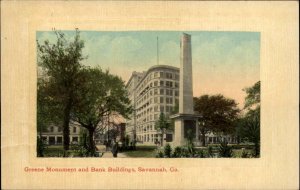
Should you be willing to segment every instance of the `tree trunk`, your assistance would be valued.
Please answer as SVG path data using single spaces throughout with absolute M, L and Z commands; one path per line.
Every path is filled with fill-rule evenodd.
M 95 155 L 95 145 L 93 137 L 94 137 L 94 133 L 95 129 L 92 127 L 88 129 L 89 133 L 89 151 L 91 156 L 94 157 Z
M 64 141 L 63 143 L 64 147 L 64 151 L 65 151 L 69 150 L 70 136 L 70 131 L 69 126 L 70 118 L 71 106 L 72 104 L 70 99 L 69 98 L 66 106 L 64 110 L 63 123 L 63 135 Z

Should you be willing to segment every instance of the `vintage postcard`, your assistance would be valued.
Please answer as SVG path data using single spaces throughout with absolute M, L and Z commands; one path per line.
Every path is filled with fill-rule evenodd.
M 299 91 L 299 55 L 298 4 L 294 2 L 220 2 L 126 1 L 44 1 L 13 2 L 3 1 L 1 5 L 2 26 L 1 41 L 2 50 L 1 61 L 1 100 L 2 124 L 1 128 L 2 176 L 2 189 L 298 189 L 299 129 L 298 119 Z

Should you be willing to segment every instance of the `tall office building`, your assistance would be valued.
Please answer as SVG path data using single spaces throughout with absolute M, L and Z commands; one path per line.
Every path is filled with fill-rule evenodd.
M 158 119 L 161 112 L 162 112 L 167 116 L 171 115 L 174 108 L 177 103 L 178 106 L 179 98 L 179 68 L 171 66 L 161 65 L 155 65 L 148 69 L 147 71 L 139 73 L 134 71 L 126 86 L 127 88 L 134 112 L 132 114 L 130 118 L 126 123 L 126 134 L 130 136 L 131 139 L 135 139 L 139 142 L 146 144 L 153 144 L 156 142 L 160 142 L 161 135 L 161 131 L 155 129 L 155 123 Z M 167 131 L 165 137 L 166 141 L 172 141 L 173 135 L 173 131 Z

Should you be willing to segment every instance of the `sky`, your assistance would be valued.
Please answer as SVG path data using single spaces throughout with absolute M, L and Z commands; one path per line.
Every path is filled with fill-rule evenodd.
M 191 35 L 192 51 L 193 77 L 193 96 L 221 94 L 228 98 L 235 99 L 241 109 L 244 104 L 245 93 L 242 89 L 253 85 L 260 80 L 260 33 L 256 32 L 229 32 L 197 31 L 126 31 L 122 32 L 108 31 L 80 31 L 80 37 L 85 43 L 83 54 L 89 57 L 81 63 L 90 66 L 99 66 L 103 69 L 109 69 L 111 74 L 119 75 L 126 83 L 134 70 L 140 72 L 148 70 L 152 66 L 157 64 L 157 36 L 158 38 L 158 52 L 160 65 L 169 65 L 179 67 L 180 63 L 180 39 L 183 32 Z M 57 40 L 53 31 L 37 31 L 37 40 L 41 43 L 47 39 L 53 43 Z M 75 31 L 63 31 L 66 35 L 66 39 L 73 39 Z

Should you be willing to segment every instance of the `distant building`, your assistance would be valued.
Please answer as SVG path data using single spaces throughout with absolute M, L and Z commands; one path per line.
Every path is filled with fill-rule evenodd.
M 37 132 L 39 133 L 37 134 L 40 138 L 40 134 L 42 136 L 43 140 L 45 140 L 48 145 L 62 145 L 63 143 L 63 128 L 55 125 L 49 125 L 48 127 L 41 132 Z M 80 139 L 80 132 L 82 129 L 79 125 L 72 123 L 70 123 L 70 144 L 78 144 Z
M 140 73 L 138 72 L 133 72 L 131 77 L 126 85 L 132 105 L 134 111 L 130 119 L 126 121 L 126 134 L 129 135 L 132 140 L 135 139 L 140 143 L 151 144 L 155 144 L 155 142 L 160 142 L 161 135 L 161 131 L 155 130 L 155 123 L 158 119 L 161 112 L 167 116 L 171 115 L 172 112 L 176 104 L 178 104 L 179 98 L 179 68 L 171 66 L 163 65 L 155 65 L 150 68 L 145 72 Z M 165 137 L 167 141 L 172 141 L 173 132 L 168 130 Z
M 115 140 L 119 142 L 123 142 L 125 137 L 125 126 L 126 126 L 124 118 L 120 115 L 116 113 L 114 113 L 109 116 L 104 117 L 102 123 L 100 123 L 96 130 L 94 138 L 95 143 L 98 144 L 102 144 L 106 141 L 109 142 L 107 141 Z

